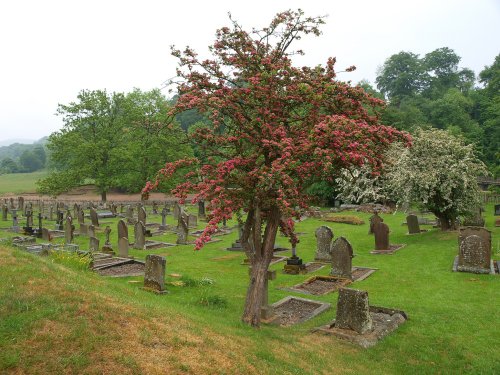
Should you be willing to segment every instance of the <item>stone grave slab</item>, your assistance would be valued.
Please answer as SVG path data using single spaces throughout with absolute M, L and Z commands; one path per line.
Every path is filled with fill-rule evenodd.
M 263 320 L 261 322 L 279 325 L 285 327 L 304 322 L 318 315 L 327 310 L 331 307 L 331 304 L 323 302 L 292 296 L 288 296 L 270 305 L 274 315 L 268 320 Z
M 395 253 L 397 251 L 405 247 L 407 245 L 405 244 L 391 244 L 387 250 L 374 250 L 370 251 L 370 254 L 386 254 L 391 255 Z
M 319 270 L 325 267 L 326 265 L 326 263 L 320 262 L 309 262 L 305 264 L 305 272 L 306 274 L 314 272 Z
M 334 292 L 352 283 L 351 279 L 331 276 L 314 276 L 309 278 L 302 283 L 296 285 L 289 288 L 285 288 L 285 290 L 306 294 L 313 295 L 323 295 Z
M 112 262 L 104 263 L 93 269 L 101 276 L 114 277 L 124 277 L 139 276 L 143 276 L 145 271 L 145 262 L 137 260 L 125 258 L 111 258 L 115 261 Z
M 369 311 L 372 323 L 372 329 L 364 334 L 359 333 L 353 330 L 336 327 L 336 320 L 333 320 L 330 324 L 313 329 L 312 332 L 316 332 L 327 335 L 331 335 L 343 340 L 351 342 L 364 348 L 368 348 L 373 346 L 384 337 L 395 331 L 399 326 L 405 322 L 408 318 L 404 311 L 375 306 L 369 306 Z

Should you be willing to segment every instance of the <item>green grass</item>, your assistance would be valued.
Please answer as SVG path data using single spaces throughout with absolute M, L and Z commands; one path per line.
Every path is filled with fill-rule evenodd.
M 370 304 L 404 310 L 410 318 L 404 325 L 373 348 L 363 349 L 337 339 L 311 333 L 312 328 L 328 323 L 335 317 L 337 293 L 320 296 L 307 296 L 278 289 L 298 284 L 312 275 L 328 275 L 326 268 L 309 275 L 288 275 L 281 273 L 283 262 L 271 267 L 277 271 L 277 279 L 269 282 L 269 299 L 272 303 L 290 294 L 332 303 L 330 310 L 305 323 L 286 328 L 265 325 L 260 329 L 253 329 L 240 322 L 248 278 L 247 266 L 240 265 L 245 255 L 224 250 L 236 237 L 235 233 L 197 252 L 189 245 L 149 251 L 131 250 L 131 255 L 144 260 L 147 253 L 162 254 L 167 258 L 167 295 L 159 296 L 141 290 L 142 278 L 101 278 L 70 259 L 39 258 L 7 247 L 0 252 L 0 371 L 32 373 L 101 373 L 105 367 L 109 373 L 317 374 L 321 373 L 400 374 L 500 374 L 500 351 L 497 326 L 500 321 L 500 276 L 453 273 L 450 269 L 457 251 L 457 232 L 444 233 L 426 226 L 429 231 L 420 235 L 407 236 L 404 215 L 381 215 L 391 229 L 390 242 L 407 246 L 393 255 L 370 255 L 375 240 L 368 233 L 368 224 L 356 226 L 309 219 L 297 224 L 297 230 L 306 233 L 300 237 L 298 252 L 305 262 L 313 260 L 315 249 L 314 230 L 321 225 L 330 225 L 336 237 L 344 236 L 352 243 L 355 254 L 354 265 L 378 268 L 376 272 L 364 281 L 353 283 L 352 287 L 369 291 Z M 498 246 L 500 228 L 493 228 L 493 205 L 487 205 L 487 228 L 492 230 L 493 258 L 500 259 Z M 116 220 L 106 220 L 111 223 L 113 247 L 117 248 Z M 76 241 L 83 250 L 88 247 L 88 237 L 77 237 Z M 175 243 L 175 235 L 169 234 L 159 239 Z M 369 214 L 347 213 L 360 217 L 368 223 Z M 160 222 L 160 216 L 148 216 L 148 221 Z M 277 243 L 286 247 L 286 239 L 278 236 Z M 11 222 L 0 221 L 0 228 L 9 226 Z M 104 244 L 104 234 L 99 230 L 98 235 Z M 173 224 L 173 217 L 168 217 L 167 223 Z M 175 273 L 183 277 L 168 276 Z
M 11 193 L 13 194 L 34 193 L 36 192 L 36 181 L 47 176 L 48 172 L 44 170 L 30 173 L 22 173 L 6 174 L 0 175 L 0 195 Z

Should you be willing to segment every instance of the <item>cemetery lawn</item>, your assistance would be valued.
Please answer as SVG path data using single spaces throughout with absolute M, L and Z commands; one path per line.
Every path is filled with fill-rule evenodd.
M 18 173 L 6 174 L 0 175 L 0 195 L 9 193 L 13 194 L 36 193 L 36 181 L 47 176 L 48 172 L 44 170 L 30 173 Z
M 355 282 L 351 287 L 369 291 L 370 304 L 404 310 L 410 319 L 398 329 L 371 349 L 363 349 L 332 337 L 311 333 L 311 329 L 328 323 L 334 318 L 338 293 L 310 296 L 278 289 L 299 284 L 309 277 L 328 274 L 328 267 L 307 275 L 286 275 L 281 273 L 283 262 L 272 266 L 277 272 L 277 278 L 269 283 L 269 301 L 274 303 L 288 294 L 332 303 L 331 309 L 304 323 L 285 328 L 266 325 L 254 330 L 240 322 L 248 278 L 248 267 L 241 264 L 244 254 L 224 250 L 236 239 L 236 233 L 221 237 L 222 242 L 212 243 L 196 253 L 191 246 L 179 246 L 148 251 L 131 250 L 131 255 L 144 260 L 147 253 L 165 255 L 167 260 L 166 287 L 170 293 L 162 296 L 141 290 L 142 277 L 105 278 L 85 269 L 76 260 L 34 256 L 6 245 L 0 245 L 0 373 L 33 374 L 61 373 L 152 374 L 387 374 L 500 374 L 500 347 L 498 343 L 498 327 L 500 320 L 500 276 L 450 272 L 457 250 L 457 232 L 444 233 L 425 225 L 428 232 L 408 237 L 404 214 L 380 215 L 391 229 L 390 242 L 407 245 L 393 255 L 371 255 L 375 239 L 368 234 L 368 214 L 350 212 L 366 221 L 362 226 L 327 222 L 311 218 L 296 225 L 301 233 L 298 254 L 306 262 L 313 261 L 316 244 L 314 232 L 320 225 L 329 225 L 336 237 L 344 236 L 351 242 L 355 255 L 353 265 L 377 268 L 376 272 L 363 281 Z M 486 226 L 492 231 L 493 259 L 499 259 L 500 228 L 494 228 L 493 205 L 486 206 Z M 104 219 L 111 224 L 113 246 L 116 250 L 116 219 Z M 75 238 L 81 249 L 87 249 L 89 238 L 81 236 Z M 169 234 L 157 239 L 175 243 L 175 235 Z M 148 222 L 161 222 L 160 215 L 148 215 Z M 277 244 L 287 246 L 286 238 L 277 237 Z M 0 228 L 7 228 L 12 223 L 0 220 Z M 103 245 L 104 235 L 102 230 L 97 233 Z M 0 231 L 0 237 L 13 236 L 5 231 Z M 173 216 L 167 216 L 167 223 L 173 224 Z M 133 230 L 129 228 L 132 243 Z

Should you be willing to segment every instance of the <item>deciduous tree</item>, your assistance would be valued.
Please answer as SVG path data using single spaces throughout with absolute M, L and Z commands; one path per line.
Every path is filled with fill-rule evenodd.
M 408 142 L 408 136 L 392 128 L 380 125 L 378 115 L 383 103 L 380 99 L 373 98 L 362 89 L 336 79 L 335 58 L 330 58 L 324 67 L 294 67 L 291 56 L 302 51 L 292 51 L 292 43 L 306 35 L 320 35 L 319 26 L 325 22 L 322 17 L 306 17 L 301 10 L 278 13 L 268 27 L 248 32 L 232 19 L 232 27 L 224 27 L 217 31 L 215 43 L 210 47 L 212 59 L 201 59 L 190 47 L 182 51 L 173 48 L 173 55 L 179 58 L 179 98 L 170 115 L 195 108 L 211 119 L 211 124 L 198 128 L 190 135 L 206 156 L 205 162 L 192 158 L 166 164 L 155 181 L 147 183 L 143 191 L 146 196 L 162 179 L 171 177 L 180 166 L 192 168 L 173 192 L 184 201 L 189 192 L 196 192 L 194 202 L 203 198 L 211 211 L 208 224 L 203 234 L 197 241 L 196 248 L 200 249 L 215 231 L 219 223 L 242 211 L 246 211 L 241 241 L 251 265 L 251 274 L 242 321 L 259 326 L 261 304 L 268 267 L 273 255 L 274 242 L 278 229 L 288 236 L 293 247 L 297 245 L 293 217 L 300 217 L 300 210 L 307 207 L 308 198 L 304 191 L 314 181 L 334 177 L 339 169 L 354 165 L 370 164 L 375 172 L 380 168 L 380 155 L 392 141 Z

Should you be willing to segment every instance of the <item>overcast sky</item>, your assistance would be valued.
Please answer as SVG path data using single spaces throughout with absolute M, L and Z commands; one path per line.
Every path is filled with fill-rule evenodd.
M 58 103 L 67 103 L 75 99 L 81 89 L 106 89 L 110 91 L 128 92 L 134 87 L 144 90 L 160 87 L 164 81 L 175 75 L 176 59 L 170 55 L 169 46 L 173 44 L 180 48 L 190 45 L 202 56 L 208 56 L 207 46 L 213 42 L 216 29 L 229 24 L 228 11 L 247 29 L 266 26 L 274 14 L 282 10 L 302 8 L 308 16 L 329 15 L 322 29 L 323 35 L 304 39 L 301 47 L 307 53 L 296 65 L 310 65 L 324 64 L 329 56 L 337 57 L 337 69 L 342 70 L 351 65 L 357 65 L 356 72 L 343 74 L 338 78 L 356 83 L 363 78 L 374 82 L 377 69 L 389 56 L 404 50 L 422 55 L 441 47 L 451 47 L 462 59 L 460 66 L 472 68 L 477 74 L 500 53 L 500 0 L 436 0 L 400 1 L 378 0 L 321 1 L 269 0 L 232 1 L 86 0 L 14 0 L 0 2 L 0 142 L 11 139 L 38 139 L 63 127 L 60 118 L 55 115 Z

